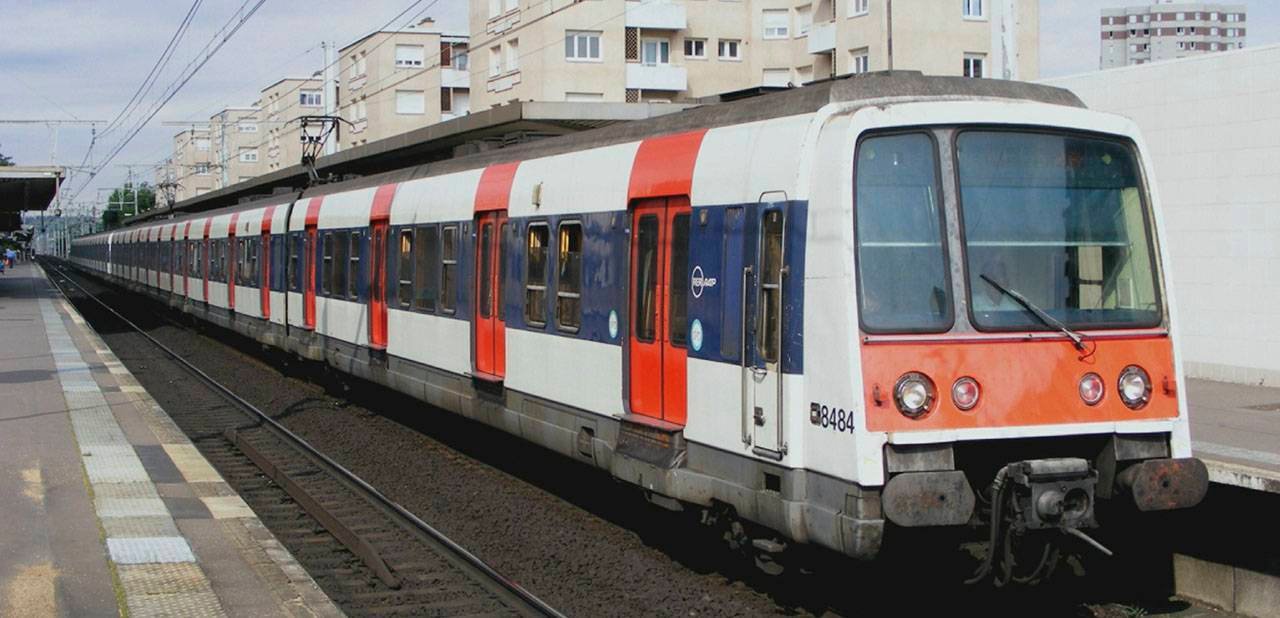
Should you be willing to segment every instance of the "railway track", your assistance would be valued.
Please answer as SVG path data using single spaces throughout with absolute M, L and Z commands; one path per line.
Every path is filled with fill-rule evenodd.
M 146 332 L 78 282 L 77 277 L 59 265 L 45 261 L 44 265 L 58 275 L 51 280 L 71 303 L 77 296 L 95 304 L 107 315 L 146 340 L 158 352 L 153 359 L 175 363 L 206 388 L 193 390 L 187 406 L 166 410 L 197 447 L 329 595 L 349 615 L 516 616 L 562 616 L 558 611 L 500 574 L 458 544 L 387 497 Z

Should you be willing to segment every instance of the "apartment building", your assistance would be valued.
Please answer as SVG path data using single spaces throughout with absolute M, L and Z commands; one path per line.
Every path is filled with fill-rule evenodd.
M 340 101 L 338 113 L 353 124 L 341 128 L 341 143 L 343 148 L 356 146 L 467 114 L 471 109 L 467 35 L 437 31 L 432 21 L 427 19 L 410 28 L 373 32 L 340 49 Z
M 484 109 L 510 100 L 659 102 L 689 99 L 753 87 L 797 85 L 835 75 L 890 69 L 920 70 L 928 74 L 1035 80 L 1038 76 L 1038 0 L 937 0 L 926 3 L 880 0 L 471 0 L 469 19 L 472 33 L 472 109 Z
M 1155 4 L 1102 10 L 1100 28 L 1101 43 L 1100 68 L 1105 69 L 1243 48 L 1246 36 L 1246 7 L 1242 4 L 1211 4 L 1162 1 Z
M 248 180 L 265 172 L 265 165 L 260 154 L 265 149 L 267 141 L 261 129 L 261 111 L 257 106 L 247 107 L 228 107 L 210 117 L 209 135 L 212 149 L 212 162 L 215 167 L 215 188 L 219 189 Z
M 302 155 L 301 124 L 297 120 L 301 116 L 324 115 L 323 80 L 316 78 L 284 78 L 263 89 L 259 101 L 259 106 L 263 117 L 259 131 L 265 132 L 265 138 L 259 154 L 262 160 L 264 173 L 299 164 Z
M 195 127 L 176 134 L 173 139 L 173 153 L 163 171 L 164 179 L 171 179 L 177 185 L 175 189 L 175 200 L 180 201 L 206 193 L 216 188 L 216 168 L 209 127 Z M 157 186 L 161 182 L 157 178 Z

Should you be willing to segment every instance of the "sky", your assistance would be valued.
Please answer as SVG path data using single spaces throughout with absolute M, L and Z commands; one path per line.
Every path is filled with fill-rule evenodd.
M 0 119 L 113 120 L 132 97 L 193 3 L 183 0 L 0 0 L 0 115 Z M 97 189 L 118 186 L 129 174 L 126 164 L 132 164 L 136 180 L 154 181 L 154 165 L 171 154 L 172 136 L 183 127 L 162 123 L 201 122 L 224 107 L 253 104 L 262 88 L 285 76 L 309 76 L 324 65 L 320 42 L 329 40 L 342 46 L 388 23 L 404 26 L 430 16 L 445 31 L 466 33 L 468 0 L 265 0 L 260 9 L 133 138 L 91 182 L 85 173 L 74 174 L 64 190 L 65 210 L 86 209 L 107 195 Z M 1145 0 L 1040 0 L 1040 74 L 1046 78 L 1096 70 L 1099 52 L 1098 19 L 1101 8 L 1138 4 Z M 56 130 L 43 124 L 17 125 L 0 123 L 0 151 L 20 164 L 81 166 L 92 138 L 88 125 L 62 125 Z M 145 99 L 144 110 L 212 41 L 216 32 L 235 17 L 240 8 L 260 0 L 203 0 L 169 63 Z M 1280 42 L 1280 0 L 1243 0 L 1248 10 L 1249 46 Z M 144 117 L 140 110 L 101 137 L 90 154 L 89 165 L 98 163 L 129 134 L 134 121 Z M 955 2 L 960 0 L 911 0 L 923 4 Z

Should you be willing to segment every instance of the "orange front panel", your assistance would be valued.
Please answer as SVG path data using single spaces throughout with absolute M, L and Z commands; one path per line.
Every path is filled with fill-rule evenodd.
M 1164 335 L 1110 339 L 1094 339 L 1086 343 L 1094 352 L 1085 358 L 1064 339 L 1034 340 L 985 340 L 876 343 L 863 344 L 862 355 L 867 428 L 872 431 L 902 431 L 956 429 L 1173 418 L 1178 414 L 1176 393 L 1162 385 L 1175 383 L 1171 341 Z M 921 418 L 912 420 L 899 413 L 893 400 L 893 388 L 899 376 L 910 371 L 918 371 L 932 378 L 939 396 L 931 411 Z M 1138 365 L 1147 371 L 1153 384 L 1150 402 L 1142 408 L 1134 411 L 1125 406 L 1116 392 L 1118 376 L 1127 365 Z M 951 400 L 951 386 L 964 375 L 975 378 L 982 388 L 978 406 L 967 412 L 957 409 Z M 1091 371 L 1098 374 L 1106 385 L 1105 397 L 1095 407 L 1084 404 L 1077 391 L 1080 378 Z M 878 404 L 874 395 L 877 385 L 881 396 Z

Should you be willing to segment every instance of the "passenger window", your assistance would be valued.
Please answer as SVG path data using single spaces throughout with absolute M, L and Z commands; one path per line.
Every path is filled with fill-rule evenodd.
M 435 313 L 438 293 L 438 273 L 439 253 L 438 230 L 436 226 L 418 227 L 415 231 L 414 249 L 415 253 L 414 282 L 415 297 L 413 303 L 413 309 Z
M 414 262 L 413 230 L 404 230 L 400 232 L 398 270 L 397 274 L 398 282 L 398 298 L 400 307 L 410 307 L 413 300 Z
M 442 273 L 441 310 L 446 313 L 454 313 L 456 309 L 456 284 L 458 263 L 457 258 L 457 236 L 458 228 L 454 226 L 445 226 L 442 230 Z
M 690 286 L 690 276 L 688 264 L 689 254 L 690 214 L 677 214 L 673 219 L 671 234 L 669 285 L 668 283 L 670 325 L 669 330 L 669 340 L 674 346 L 685 347 L 687 340 L 687 299 Z
M 348 272 L 346 294 L 347 298 L 354 300 L 358 298 L 358 288 L 361 259 L 361 247 L 362 233 L 358 231 L 354 231 L 350 233 L 349 251 L 349 261 L 350 267 Z
M 323 242 L 323 259 L 321 284 L 322 292 L 327 295 L 333 289 L 334 279 L 334 260 L 335 256 L 334 249 L 335 241 L 333 232 L 325 232 Z
M 558 257 L 557 300 L 556 312 L 557 316 L 557 327 L 562 331 L 577 332 L 581 324 L 582 254 L 582 227 L 580 223 L 561 223 L 559 230 Z
M 635 293 L 635 336 L 640 342 L 653 342 L 656 334 L 656 309 L 657 293 L 659 221 L 657 215 L 643 215 L 640 220 L 636 236 L 637 254 Z
M 297 292 L 301 292 L 301 279 L 299 276 L 301 269 L 301 259 L 303 247 L 302 236 L 296 233 L 290 233 L 287 237 L 289 240 L 288 244 L 289 256 L 287 268 L 287 289 Z
M 549 228 L 545 223 L 529 224 L 527 233 L 526 254 L 527 265 L 525 283 L 525 322 L 533 326 L 546 326 L 546 279 L 548 256 Z
M 330 293 L 331 297 L 342 297 L 346 295 L 349 263 L 350 234 L 346 232 L 334 232 L 333 279 Z
M 251 253 L 249 263 L 249 274 L 250 286 L 255 287 L 260 287 L 260 280 L 261 274 L 259 268 L 261 238 L 255 238 L 250 240 Z
M 781 298 L 781 280 L 782 274 L 784 217 L 779 210 L 770 210 L 764 214 L 762 224 L 762 269 L 760 281 L 760 323 L 762 327 L 757 345 L 760 354 L 767 363 L 776 363 L 779 357 Z

